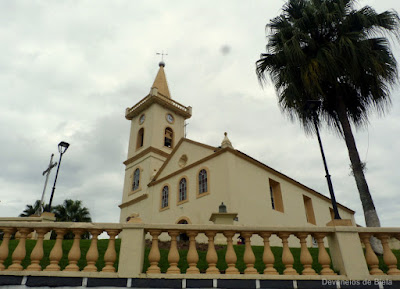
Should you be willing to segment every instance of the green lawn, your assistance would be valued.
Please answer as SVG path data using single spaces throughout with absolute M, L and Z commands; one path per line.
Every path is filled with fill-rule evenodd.
M 99 258 L 96 264 L 99 271 L 105 266 L 104 261 L 104 254 L 107 248 L 108 240 L 98 240 Z M 253 251 L 256 257 L 255 267 L 261 274 L 265 267 L 262 261 L 263 246 L 253 246 Z M 285 268 L 281 261 L 282 251 L 282 247 L 272 247 L 271 249 L 275 256 L 275 268 L 281 275 Z M 46 240 L 44 243 L 44 257 L 40 263 L 43 269 L 49 264 L 49 255 L 52 247 L 54 246 L 55 240 Z M 68 253 L 72 245 L 73 240 L 63 240 L 63 256 L 59 264 L 63 270 L 68 264 Z M 77 264 L 82 270 L 86 265 L 86 261 L 85 257 L 90 245 L 90 240 L 81 240 L 81 258 Z M 243 245 L 234 246 L 238 260 L 236 267 L 242 272 L 246 267 L 243 261 L 244 247 Z M 217 249 L 218 259 L 217 267 L 223 272 L 227 267 L 225 260 L 226 246 L 221 249 Z M 29 256 L 35 245 L 36 240 L 27 240 L 26 246 L 27 250 L 26 257 L 21 264 L 26 268 L 30 263 Z M 300 274 L 303 267 L 300 263 L 300 248 L 290 248 L 295 260 L 294 267 Z M 166 272 L 168 265 L 167 257 L 168 253 L 168 249 L 160 249 L 161 257 L 159 265 L 162 272 Z M 188 265 L 186 260 L 187 250 L 179 250 L 180 258 L 178 265 L 182 272 L 186 272 Z M 199 258 L 198 267 L 202 273 L 207 269 L 206 255 L 206 251 L 199 251 Z M 317 263 L 318 257 L 318 248 L 309 248 L 311 254 L 313 258 L 313 267 L 318 273 L 322 269 L 321 265 Z M 10 240 L 10 253 L 4 264 L 6 266 L 11 265 L 11 255 L 18 243 L 18 240 Z M 146 247 L 145 252 L 145 258 L 143 272 L 145 272 L 149 266 L 148 258 L 147 257 L 150 249 Z M 385 273 L 388 269 L 383 261 L 383 259 L 380 255 L 380 267 Z M 117 257 L 119 254 L 121 240 L 117 238 L 116 243 Z M 400 250 L 393 250 L 398 260 L 400 259 Z M 115 266 L 118 270 L 118 256 Z M 400 270 L 400 264 L 398 266 Z

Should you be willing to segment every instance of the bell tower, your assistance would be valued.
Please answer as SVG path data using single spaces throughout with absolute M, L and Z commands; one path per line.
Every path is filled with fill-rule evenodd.
M 184 126 L 185 120 L 191 117 L 192 109 L 174 101 L 171 97 L 164 70 L 165 63 L 160 61 L 158 72 L 148 95 L 141 100 L 132 107 L 126 109 L 125 115 L 126 119 L 131 121 L 131 126 L 127 159 L 124 163 L 126 167 L 122 202 L 120 206 L 121 210 L 121 222 L 131 213 L 130 207 L 137 202 L 137 198 L 146 199 L 148 196 L 148 189 L 147 185 L 172 151 L 180 139 L 184 137 Z

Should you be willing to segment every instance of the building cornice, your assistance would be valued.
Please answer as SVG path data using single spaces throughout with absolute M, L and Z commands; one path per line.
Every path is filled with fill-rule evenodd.
M 130 164 L 138 159 L 151 152 L 155 153 L 163 157 L 168 158 L 170 154 L 167 153 L 161 150 L 150 146 L 141 152 L 134 156 L 130 158 L 123 162 L 123 164 L 127 166 L 129 164 Z

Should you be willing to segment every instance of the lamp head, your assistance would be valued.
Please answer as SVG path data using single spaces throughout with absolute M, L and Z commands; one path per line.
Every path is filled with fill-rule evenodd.
M 69 146 L 69 143 L 62 141 L 58 144 L 58 149 L 60 153 L 60 154 L 64 154 L 67 150 Z

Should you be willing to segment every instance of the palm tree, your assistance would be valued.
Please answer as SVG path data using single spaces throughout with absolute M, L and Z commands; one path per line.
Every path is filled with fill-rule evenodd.
M 63 203 L 52 208 L 52 210 L 55 215 L 57 222 L 92 222 L 88 208 L 82 206 L 82 201 L 76 200 L 66 199 Z M 73 234 L 70 232 L 64 236 L 64 239 L 73 239 Z M 85 233 L 82 237 L 84 239 L 88 239 L 90 234 Z
M 40 200 L 36 200 L 33 206 L 31 205 L 26 205 L 26 207 L 24 211 L 18 216 L 20 217 L 29 217 L 33 215 L 35 215 L 39 216 L 41 212 Z M 45 209 L 49 206 L 48 205 L 44 205 L 44 209 L 47 210 Z
M 280 106 L 291 118 L 299 120 L 307 132 L 313 131 L 312 115 L 306 108 L 307 100 L 317 100 L 322 103 L 318 113 L 318 127 L 324 121 L 340 133 L 347 145 L 352 170 L 360 196 L 367 227 L 379 227 L 380 223 L 367 183 L 350 124 L 357 126 L 367 125 L 369 113 L 373 110 L 383 113 L 390 103 L 389 88 L 397 80 L 397 64 L 384 33 L 398 36 L 399 26 L 399 18 L 397 13 L 393 11 L 378 13 L 368 5 L 358 10 L 354 9 L 355 0 L 289 0 L 280 16 L 272 19 L 266 27 L 272 31 L 268 38 L 267 53 L 263 53 L 257 63 L 256 72 L 261 83 L 266 82 L 266 74 L 269 74 L 277 92 Z

